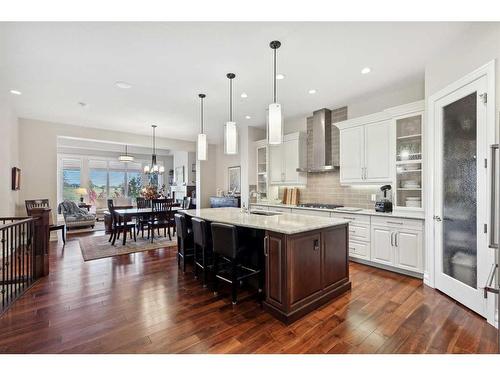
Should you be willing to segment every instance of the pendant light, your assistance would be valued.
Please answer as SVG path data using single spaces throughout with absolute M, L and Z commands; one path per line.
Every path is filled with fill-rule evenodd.
M 197 159 L 201 161 L 203 161 L 207 160 L 207 138 L 205 133 L 204 135 L 204 109 L 203 105 L 204 103 L 204 98 L 207 96 L 204 94 L 199 94 L 198 97 L 200 98 L 201 110 L 200 120 L 201 130 L 199 135 L 198 133 L 197 146 Z
M 157 160 L 156 150 L 155 139 L 155 130 L 157 126 L 156 125 L 152 125 L 153 138 L 152 145 L 152 151 L 151 164 L 144 167 L 144 173 L 149 175 L 151 174 L 155 175 L 164 173 L 165 170 L 163 166 L 158 165 Z
M 267 121 L 267 134 L 268 144 L 277 145 L 282 143 L 283 134 L 282 113 L 282 109 L 281 105 L 277 101 L 277 80 L 276 76 L 277 68 L 277 50 L 282 44 L 278 41 L 271 41 L 270 46 L 273 51 L 274 58 L 273 59 L 273 102 L 268 106 Z
M 224 130 L 224 153 L 227 155 L 234 155 L 238 153 L 238 136 L 236 124 L 233 120 L 233 114 L 232 101 L 233 97 L 232 88 L 232 82 L 235 77 L 235 73 L 229 73 L 225 76 L 230 80 L 230 90 L 229 121 L 225 123 Z
M 125 145 L 125 154 L 120 155 L 118 159 L 119 159 L 120 162 L 132 162 L 134 161 L 134 157 L 133 156 L 128 154 L 128 147 L 129 146 Z

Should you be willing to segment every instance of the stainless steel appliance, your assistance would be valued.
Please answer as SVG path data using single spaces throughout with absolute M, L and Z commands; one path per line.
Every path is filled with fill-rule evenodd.
M 391 185 L 383 185 L 380 189 L 383 193 L 383 198 L 375 203 L 375 211 L 380 212 L 392 212 L 392 202 L 387 197 L 387 191 L 391 191 Z
M 495 318 L 499 323 L 500 299 L 499 293 L 500 289 L 500 272 L 499 263 L 500 259 L 499 248 L 499 241 L 498 236 L 500 232 L 499 208 L 500 178 L 498 149 L 499 151 L 499 144 L 494 144 L 490 146 L 491 155 L 490 156 L 491 167 L 490 185 L 490 219 L 489 246 L 495 253 L 495 261 L 491 268 L 487 283 L 484 289 L 484 297 L 487 298 L 489 293 L 494 294 L 497 302 Z M 497 334 L 498 347 L 497 350 L 500 354 L 500 330 Z
M 312 160 L 308 160 L 309 168 L 298 168 L 297 172 L 318 173 L 327 172 L 339 169 L 340 160 L 339 151 L 339 129 L 334 125 L 332 125 L 332 112 L 328 109 L 324 108 L 313 112 L 313 117 L 306 120 L 312 123 L 312 133 L 308 135 L 308 142 L 312 143 Z

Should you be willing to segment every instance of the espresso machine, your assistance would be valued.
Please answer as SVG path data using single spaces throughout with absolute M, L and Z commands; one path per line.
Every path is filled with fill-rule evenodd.
M 380 189 L 383 193 L 383 198 L 379 200 L 375 203 L 375 211 L 378 212 L 392 212 L 392 203 L 391 199 L 387 198 L 387 192 L 391 190 L 391 185 L 383 185 Z

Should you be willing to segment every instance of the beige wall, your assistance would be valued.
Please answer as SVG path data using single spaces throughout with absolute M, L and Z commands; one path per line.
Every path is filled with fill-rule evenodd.
M 23 178 L 23 186 L 21 190 L 17 207 L 18 214 L 22 214 L 24 210 L 23 203 L 25 199 L 49 198 L 51 202 L 57 202 L 57 136 L 84 138 L 98 140 L 131 144 L 147 147 L 151 144 L 151 137 L 128 133 L 67 125 L 27 119 L 19 119 L 19 137 L 20 141 L 19 155 Z M 177 150 L 195 151 L 195 143 L 162 138 L 157 138 L 157 148 Z
M 14 166 L 19 167 L 18 136 L 18 123 L 17 118 L 11 107 L 10 102 L 11 98 L 4 94 L 0 94 L 0 197 L 2 197 L 2 202 L 0 205 L 0 217 L 14 216 L 20 192 L 11 190 L 11 170 Z M 26 184 L 26 179 L 21 179 L 21 188 L 24 189 Z
M 216 157 L 217 147 L 214 145 L 208 145 L 207 161 L 197 161 L 197 177 L 196 189 L 197 205 L 202 208 L 210 207 L 209 198 L 215 195 L 216 189 Z
M 496 58 L 496 114 L 500 109 L 500 27 L 499 23 L 475 23 L 470 26 L 469 30 L 454 42 L 439 51 L 434 58 L 427 63 L 425 71 L 426 97 L 428 97 L 450 84 Z
M 242 163 L 241 158 L 246 157 L 248 161 L 247 181 L 249 186 L 256 183 L 255 158 L 256 158 L 255 153 L 254 142 L 266 138 L 266 130 L 261 128 L 251 127 L 249 125 L 247 134 L 246 139 L 243 138 L 240 130 L 240 140 L 239 153 L 236 155 L 224 155 L 224 144 L 219 144 L 215 146 L 216 162 L 216 172 L 215 187 L 226 191 L 228 190 L 228 168 L 234 166 L 244 166 L 245 163 Z M 242 142 L 247 142 L 247 153 L 242 146 Z M 246 188 L 242 184 L 242 189 Z M 242 153 L 242 149 L 245 154 L 244 156 Z M 242 175 L 244 172 L 242 168 Z

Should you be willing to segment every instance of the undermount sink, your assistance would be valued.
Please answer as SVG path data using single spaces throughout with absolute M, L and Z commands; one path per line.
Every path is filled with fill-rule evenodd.
M 282 214 L 280 212 L 264 211 L 260 211 L 254 210 L 256 211 L 251 211 L 250 214 L 260 215 L 265 216 L 273 216 Z

